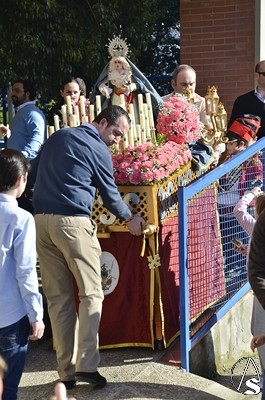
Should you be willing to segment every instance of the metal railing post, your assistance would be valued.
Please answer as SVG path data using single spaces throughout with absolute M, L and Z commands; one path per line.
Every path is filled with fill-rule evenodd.
M 189 354 L 190 346 L 189 323 L 189 293 L 188 270 L 188 256 L 187 241 L 188 237 L 187 220 L 187 199 L 185 195 L 185 187 L 178 187 L 178 213 L 179 235 L 179 275 L 180 279 L 179 281 L 180 289 L 179 287 L 180 297 L 180 342 L 181 364 L 182 368 L 189 372 Z

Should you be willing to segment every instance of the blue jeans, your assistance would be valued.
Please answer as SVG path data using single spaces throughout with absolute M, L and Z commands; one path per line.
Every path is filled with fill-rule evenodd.
M 28 344 L 28 338 L 30 330 L 30 325 L 27 315 L 17 322 L 4 328 L 0 328 L 0 353 L 1 355 L 7 363 L 8 369 L 4 377 L 4 388 L 2 400 L 17 400 L 17 395 L 18 387 L 22 374 L 24 368 L 26 355 Z

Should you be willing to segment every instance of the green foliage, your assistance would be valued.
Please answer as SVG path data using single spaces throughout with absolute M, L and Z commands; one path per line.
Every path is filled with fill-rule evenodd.
M 129 2 L 122 0 L 9 0 L 4 2 L 1 7 L 0 24 L 0 35 L 1 39 L 0 54 L 1 67 L 0 72 L 0 87 L 7 87 L 8 83 L 18 78 L 30 78 L 35 80 L 43 102 L 58 96 L 60 83 L 65 76 L 69 74 L 82 77 L 87 84 L 88 92 L 101 71 L 108 61 L 108 52 L 106 46 L 113 35 L 121 35 L 130 45 L 130 59 L 147 75 L 153 75 L 170 74 L 178 59 L 179 44 L 178 35 L 178 3 L 174 0 L 134 0 Z

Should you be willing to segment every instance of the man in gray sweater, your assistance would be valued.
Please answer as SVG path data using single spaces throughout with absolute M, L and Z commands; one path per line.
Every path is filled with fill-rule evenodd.
M 102 308 L 103 294 L 101 283 L 100 259 L 101 251 L 96 232 L 97 228 L 95 222 L 91 219 L 93 203 L 97 189 L 104 205 L 111 213 L 125 221 L 131 234 L 141 236 L 144 219 L 139 215 L 133 215 L 128 207 L 123 201 L 114 182 L 112 159 L 108 146 L 119 143 L 120 139 L 128 133 L 130 121 L 127 113 L 120 106 L 112 106 L 103 110 L 91 124 L 84 124 L 74 128 L 66 128 L 56 131 L 45 143 L 40 157 L 33 197 L 37 235 L 37 248 L 44 292 L 47 298 L 60 379 L 69 390 L 75 386 L 76 380 L 99 385 L 106 385 L 106 380 L 97 370 L 100 359 L 98 347 L 98 332 Z M 75 333 L 77 321 L 76 305 L 73 290 L 73 277 L 78 287 L 79 307 L 78 319 L 79 323 L 79 330 L 76 349 L 75 344 Z

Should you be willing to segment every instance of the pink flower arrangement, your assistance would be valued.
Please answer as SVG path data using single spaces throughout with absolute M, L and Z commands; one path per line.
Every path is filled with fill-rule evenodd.
M 158 132 L 165 134 L 169 141 L 172 141 L 179 144 L 190 143 L 198 140 L 201 135 L 202 125 L 199 120 L 199 116 L 197 111 L 194 105 L 190 103 L 185 99 L 183 95 L 174 95 L 167 102 L 163 103 L 160 109 L 157 119 L 157 125 L 156 127 Z
M 122 154 L 113 154 L 114 177 L 116 184 L 129 184 L 133 185 L 150 184 L 161 181 L 167 178 L 192 158 L 191 153 L 187 145 L 183 144 L 178 144 L 174 142 L 167 142 L 157 146 L 150 142 L 145 143 L 145 144 L 134 147 L 130 146 L 126 148 Z

